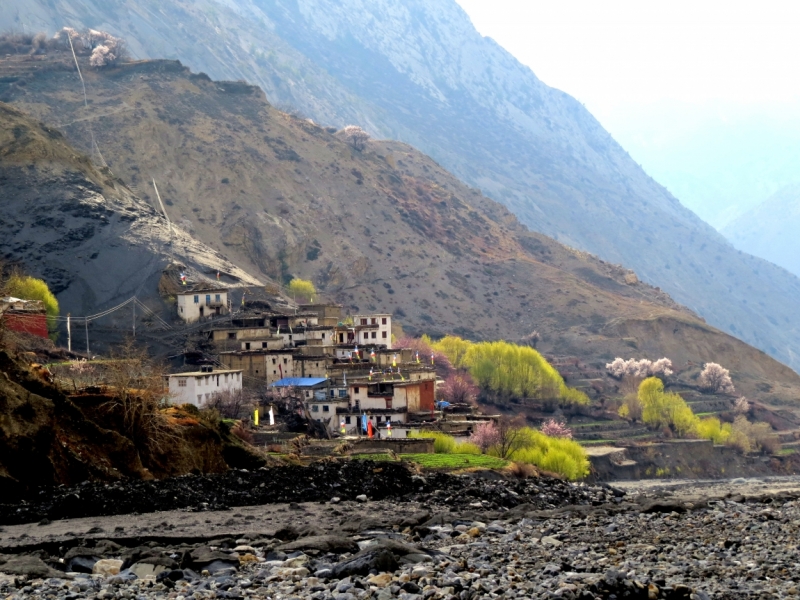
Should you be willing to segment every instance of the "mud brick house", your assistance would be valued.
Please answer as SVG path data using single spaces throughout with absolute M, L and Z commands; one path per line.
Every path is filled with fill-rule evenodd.
M 4 327 L 11 331 L 29 334 L 44 338 L 48 337 L 47 317 L 43 301 L 34 300 L 25 300 L 13 297 L 0 298 L 0 318 Z

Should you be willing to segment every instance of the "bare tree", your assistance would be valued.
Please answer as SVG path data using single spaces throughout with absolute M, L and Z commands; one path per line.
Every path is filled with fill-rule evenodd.
M 706 391 L 712 393 L 721 393 L 730 394 L 734 393 L 735 389 L 731 379 L 729 370 L 716 363 L 706 363 L 699 379 L 700 387 Z
M 525 420 L 520 417 L 513 418 L 506 416 L 501 416 L 497 422 L 497 442 L 495 446 L 500 457 L 505 459 L 524 446 L 526 441 L 521 432 Z
M 122 344 L 112 355 L 111 359 L 106 363 L 102 377 L 108 387 L 111 400 L 106 404 L 110 411 L 121 414 L 124 435 L 133 441 L 137 448 L 159 452 L 175 439 L 175 435 L 161 409 L 166 405 L 166 395 L 164 391 L 164 368 L 149 358 L 146 351 L 138 349 L 130 340 Z
M 244 390 L 238 390 L 234 391 L 226 390 L 214 394 L 209 400 L 204 403 L 203 409 L 210 409 L 218 411 L 221 417 L 231 419 L 239 419 L 243 415 L 251 413 L 254 409 L 257 403 L 256 399 L 254 395 Z
M 352 147 L 359 152 L 365 149 L 370 138 L 369 134 L 360 127 L 355 125 L 348 125 L 340 132 L 345 141 Z

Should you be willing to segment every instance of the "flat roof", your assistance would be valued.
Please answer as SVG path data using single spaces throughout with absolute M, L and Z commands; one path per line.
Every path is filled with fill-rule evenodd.
M 198 371 L 172 374 L 166 375 L 169 377 L 177 377 L 200 376 L 207 376 L 217 374 L 242 373 L 244 371 L 235 369 L 227 370 L 220 370 L 222 369 L 209 372 Z
M 328 382 L 328 378 L 304 378 L 284 378 L 271 384 L 270 387 L 314 387 Z

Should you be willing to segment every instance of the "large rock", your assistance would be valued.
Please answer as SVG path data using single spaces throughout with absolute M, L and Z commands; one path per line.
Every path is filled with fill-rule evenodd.
M 297 551 L 307 552 L 342 553 L 348 552 L 355 553 L 359 551 L 359 545 L 350 539 L 345 537 L 333 535 L 319 535 L 299 539 L 295 541 L 286 543 L 277 547 L 278 550 L 289 553 Z
M 0 573 L 4 573 L 10 575 L 26 576 L 30 578 L 38 578 L 65 577 L 65 574 L 46 565 L 39 557 L 26 556 L 0 555 Z
M 335 579 L 339 579 L 351 576 L 363 576 L 368 574 L 373 570 L 380 572 L 393 572 L 400 566 L 397 557 L 388 549 L 381 547 L 365 549 L 364 551 L 351 558 L 336 564 L 331 570 L 331 578 Z

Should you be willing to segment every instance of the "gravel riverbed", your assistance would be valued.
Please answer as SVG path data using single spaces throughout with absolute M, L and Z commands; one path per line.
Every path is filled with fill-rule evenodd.
M 346 600 L 403 598 L 407 600 L 502 598 L 784 598 L 796 596 L 800 587 L 800 491 L 797 485 L 756 482 L 671 486 L 625 484 L 627 493 L 604 486 L 575 485 L 549 479 L 497 480 L 450 476 L 443 491 L 425 488 L 421 498 L 330 497 L 312 502 L 275 503 L 212 511 L 189 508 L 136 515 L 95 516 L 34 524 L 5 525 L 0 532 L 0 598 L 172 598 L 248 598 Z M 527 489 L 522 502 L 502 502 Z M 495 495 L 493 502 L 481 495 Z

